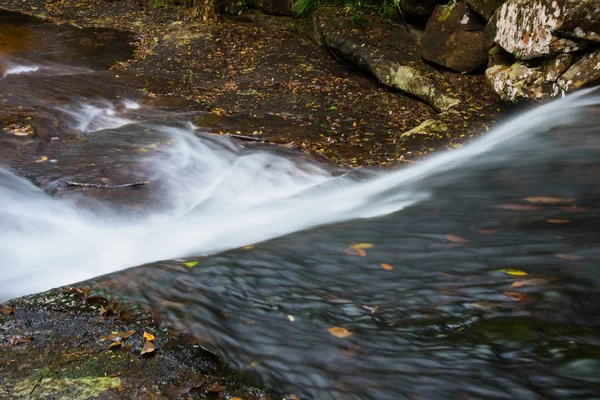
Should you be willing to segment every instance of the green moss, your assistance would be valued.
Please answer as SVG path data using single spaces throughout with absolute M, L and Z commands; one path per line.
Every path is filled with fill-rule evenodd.
M 454 9 L 455 5 L 456 4 L 452 3 L 443 7 L 439 17 L 438 16 L 438 21 L 442 22 L 448 19 Z
M 117 389 L 121 386 L 121 382 L 119 378 L 103 377 L 86 377 L 72 379 L 64 378 L 60 379 L 54 378 L 49 378 L 27 379 L 17 383 L 11 391 L 12 398 L 45 398 L 56 397 L 62 399 L 83 400 L 98 396 L 103 392 L 110 389 Z

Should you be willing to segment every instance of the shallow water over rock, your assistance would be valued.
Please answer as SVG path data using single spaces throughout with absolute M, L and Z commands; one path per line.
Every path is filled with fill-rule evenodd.
M 391 399 L 526 399 L 553 398 L 586 399 L 600 396 L 599 247 L 600 188 L 598 184 L 600 142 L 597 123 L 600 97 L 594 90 L 541 107 L 505 124 L 473 144 L 397 171 L 344 170 L 287 149 L 249 143 L 207 133 L 197 112 L 184 103 L 163 103 L 139 91 L 139 79 L 104 71 L 87 56 L 60 62 L 53 54 L 31 56 L 23 40 L 0 57 L 13 71 L 0 81 L 0 98 L 6 106 L 0 113 L 0 205 L 0 300 L 121 270 L 97 280 L 96 289 L 140 303 L 220 354 L 229 365 L 256 375 L 267 387 L 302 398 Z M 47 48 L 72 49 L 67 39 Z M 26 27 L 34 23 L 17 21 L 11 26 Z M 146 185 L 114 188 L 144 181 Z

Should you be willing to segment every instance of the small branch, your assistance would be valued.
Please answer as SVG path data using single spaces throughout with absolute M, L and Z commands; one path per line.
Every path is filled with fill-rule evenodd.
M 266 139 L 249 136 L 240 135 L 236 134 L 229 134 L 225 135 L 228 136 L 236 138 L 242 140 L 260 142 L 268 142 Z
M 150 183 L 150 181 L 139 182 L 117 185 L 92 184 L 90 183 L 82 183 L 70 181 L 65 181 L 65 183 L 69 186 L 81 187 L 102 188 L 120 188 L 135 187 L 142 186 L 146 185 Z

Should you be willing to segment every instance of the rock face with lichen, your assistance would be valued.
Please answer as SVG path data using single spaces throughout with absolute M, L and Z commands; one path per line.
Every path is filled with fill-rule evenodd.
M 313 14 L 313 21 L 315 29 L 315 36 L 320 43 L 332 49 L 344 58 L 354 63 L 370 72 L 386 85 L 409 93 L 421 99 L 439 111 L 445 111 L 457 105 L 461 101 L 446 94 L 443 84 L 436 77 L 436 71 L 421 60 L 418 47 L 414 39 L 408 31 L 402 28 L 383 23 L 379 23 L 375 20 L 348 24 L 348 16 L 340 9 L 328 7 L 323 7 L 316 10 Z
M 489 50 L 493 47 L 493 43 L 484 34 L 485 20 L 463 3 L 459 2 L 437 7 L 428 21 L 425 31 L 420 43 L 422 55 L 426 60 L 439 64 L 459 72 L 472 72 L 487 62 Z
M 537 101 L 560 96 L 572 91 L 600 83 L 600 0 L 508 0 L 496 12 L 486 27 L 487 34 L 504 50 L 514 57 L 514 63 L 505 58 L 489 58 L 497 60 L 497 64 L 489 65 L 486 75 L 493 88 L 504 100 L 515 102 L 526 100 Z

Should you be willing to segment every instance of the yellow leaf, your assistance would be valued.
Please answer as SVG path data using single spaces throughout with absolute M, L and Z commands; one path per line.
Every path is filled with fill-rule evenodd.
M 393 270 L 393 266 L 389 264 L 385 263 L 380 263 L 380 264 L 384 269 L 389 271 L 392 270 Z
M 365 257 L 366 255 L 366 251 L 362 249 L 358 248 L 359 249 L 350 247 L 345 249 L 346 254 L 351 255 Z
M 344 328 L 340 327 L 331 327 L 333 328 L 328 328 L 327 331 L 334 336 L 340 338 L 346 338 L 354 334 L 353 333 Z
M 350 248 L 355 249 L 368 249 L 373 247 L 373 244 L 369 243 L 358 243 L 351 246 L 350 247 Z
M 244 250 L 249 250 L 254 248 L 255 247 L 250 245 L 248 246 L 243 247 Z
M 143 335 L 144 338 L 149 341 L 153 341 L 155 340 L 155 336 L 152 334 L 145 331 Z
M 552 205 L 570 203 L 574 202 L 575 200 L 571 198 L 565 198 L 547 197 L 543 196 L 545 197 L 530 197 L 524 198 L 524 200 L 530 203 L 537 204 L 543 204 Z
M 501 269 L 496 272 L 502 272 L 510 275 L 517 276 L 523 276 L 527 275 L 527 273 L 523 271 L 514 269 Z
M 184 265 L 186 265 L 188 267 L 193 267 L 197 265 L 198 263 L 198 261 L 188 261 L 190 262 L 185 262 Z

